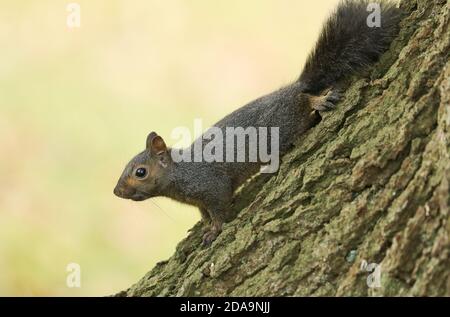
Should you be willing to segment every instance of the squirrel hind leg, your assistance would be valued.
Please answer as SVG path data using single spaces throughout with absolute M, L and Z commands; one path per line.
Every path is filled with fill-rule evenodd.
M 319 111 L 329 111 L 335 109 L 342 96 L 342 95 L 339 90 L 335 89 L 329 89 L 323 94 L 318 96 L 312 95 L 308 95 L 309 100 L 309 104 L 312 109 L 312 110 Z

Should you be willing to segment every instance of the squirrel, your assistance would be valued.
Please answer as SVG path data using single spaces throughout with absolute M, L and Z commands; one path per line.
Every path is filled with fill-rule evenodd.
M 327 20 L 314 49 L 310 54 L 299 78 L 291 84 L 253 101 L 228 115 L 213 126 L 223 131 L 228 127 L 279 127 L 278 144 L 281 156 L 291 149 L 295 140 L 321 120 L 320 112 L 330 110 L 336 107 L 341 95 L 342 82 L 358 72 L 369 68 L 389 47 L 393 39 L 397 36 L 400 19 L 400 11 L 395 4 L 388 0 L 342 0 Z M 139 201 L 158 196 L 168 197 L 180 202 L 193 205 L 199 208 L 206 229 L 202 244 L 208 247 L 221 232 L 223 223 L 227 220 L 232 203 L 233 195 L 237 188 L 259 171 L 264 164 L 261 160 L 237 162 L 174 160 L 173 155 L 178 149 L 168 148 L 163 138 L 152 131 L 146 138 L 146 149 L 133 158 L 125 168 L 114 190 L 114 194 L 122 198 Z M 369 7 L 375 3 L 378 7 L 380 25 L 370 27 L 368 20 L 371 12 Z M 192 150 L 196 141 L 185 150 Z M 239 149 L 234 145 L 235 154 Z

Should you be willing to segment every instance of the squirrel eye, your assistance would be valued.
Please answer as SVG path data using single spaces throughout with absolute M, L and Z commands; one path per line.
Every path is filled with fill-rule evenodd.
M 147 174 L 147 170 L 145 168 L 142 167 L 138 168 L 135 172 L 135 176 L 138 178 L 144 178 Z

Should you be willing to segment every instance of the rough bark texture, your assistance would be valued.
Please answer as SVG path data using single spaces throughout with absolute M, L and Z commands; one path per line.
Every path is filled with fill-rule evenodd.
M 268 180 L 257 176 L 237 195 L 235 211 L 239 213 L 236 219 L 225 225 L 223 232 L 208 250 L 201 247 L 202 228 L 198 223 L 187 238 L 178 245 L 176 252 L 169 260 L 159 264 L 135 285 L 118 295 L 126 296 L 329 296 L 450 295 L 450 218 L 449 214 L 450 152 L 450 30 L 450 2 L 443 0 L 404 0 L 401 5 L 407 14 L 401 25 L 401 34 L 368 76 L 356 78 L 336 110 L 325 115 L 321 123 L 299 140 L 295 149 L 284 157 L 280 172 Z M 365 281 L 370 273 L 361 269 L 363 261 L 381 264 L 381 287 L 370 288 Z

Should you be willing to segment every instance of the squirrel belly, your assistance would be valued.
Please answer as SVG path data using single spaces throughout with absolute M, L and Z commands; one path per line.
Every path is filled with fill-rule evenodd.
M 319 122 L 321 118 L 318 111 L 332 110 L 340 99 L 340 93 L 338 89 L 343 81 L 377 61 L 381 54 L 386 51 L 397 34 L 401 13 L 392 2 L 383 0 L 343 0 L 324 25 L 323 30 L 314 49 L 308 58 L 303 71 L 297 81 L 272 93 L 255 100 L 228 115 L 218 122 L 187 149 L 188 154 L 195 152 L 196 142 L 200 142 L 202 148 L 206 147 L 211 137 L 210 133 L 213 129 L 226 136 L 229 128 L 239 128 L 247 134 L 242 147 L 232 142 L 231 154 L 234 158 L 244 151 L 249 155 L 251 132 L 256 134 L 257 154 L 263 148 L 270 151 L 278 150 L 280 156 L 284 155 L 292 146 L 296 139 Z M 238 186 L 260 170 L 261 166 L 268 163 L 259 156 L 254 160 L 246 160 L 242 162 L 228 161 L 225 156 L 222 161 L 173 160 L 174 154 L 180 150 L 168 148 L 162 137 L 153 132 L 148 135 L 145 150 L 133 158 L 125 168 L 114 191 L 117 196 L 138 201 L 157 196 L 165 196 L 184 203 L 197 206 L 200 210 L 203 222 L 209 227 L 203 238 L 203 245 L 210 245 L 221 232 L 222 225 L 228 217 L 234 192 Z M 222 153 L 230 152 L 230 143 L 224 142 Z M 379 15 L 376 20 L 381 23 L 369 23 L 372 14 Z M 276 145 L 268 141 L 276 133 L 278 138 Z M 277 128 L 265 132 L 261 128 Z M 267 139 L 261 138 L 263 131 Z

